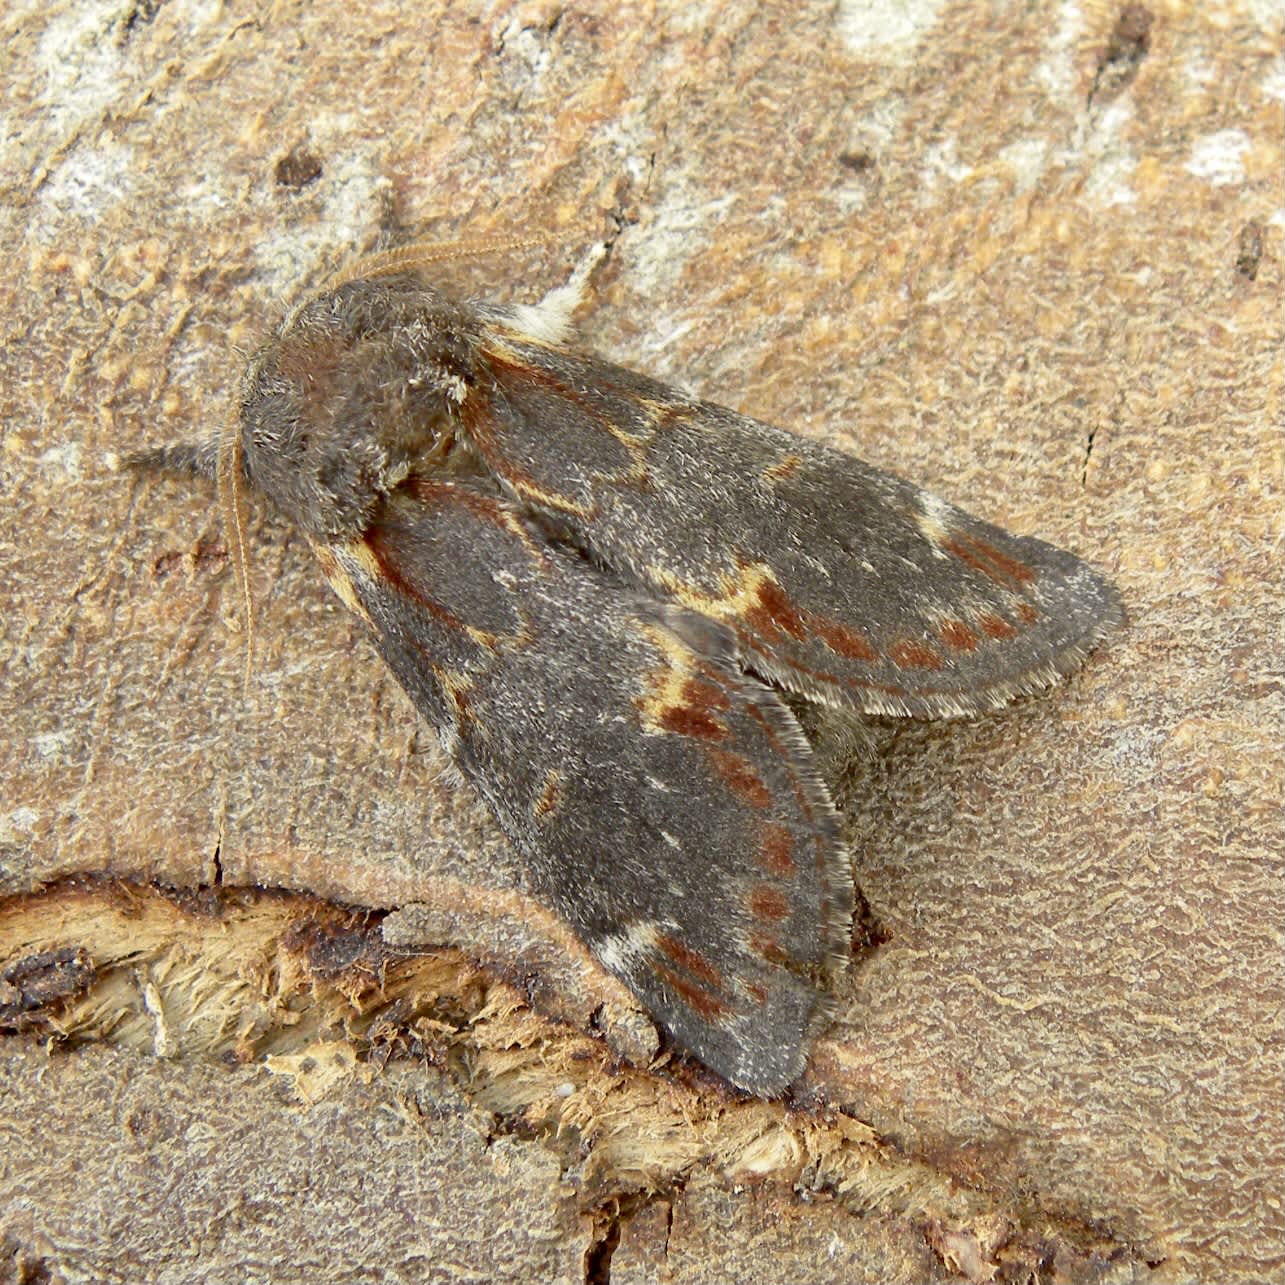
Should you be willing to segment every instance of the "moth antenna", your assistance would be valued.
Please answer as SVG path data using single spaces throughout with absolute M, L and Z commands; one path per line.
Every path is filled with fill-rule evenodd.
M 567 235 L 537 234 L 522 236 L 465 239 L 439 242 L 421 241 L 364 256 L 328 277 L 321 289 L 328 292 L 350 282 L 412 271 L 436 262 L 548 245 L 579 235 L 577 229 Z
M 436 242 L 418 242 L 365 256 L 326 279 L 323 289 L 329 291 L 355 280 L 363 280 L 412 271 L 436 262 L 458 258 L 482 256 L 491 253 L 531 248 L 549 243 L 556 239 L 545 234 L 519 237 L 463 240 Z
M 248 695 L 253 667 L 253 602 L 248 567 L 248 556 L 242 507 L 243 455 L 242 440 L 239 428 L 229 428 L 220 441 L 216 477 L 223 525 L 240 597 L 245 633 L 245 668 L 243 678 L 243 691 Z

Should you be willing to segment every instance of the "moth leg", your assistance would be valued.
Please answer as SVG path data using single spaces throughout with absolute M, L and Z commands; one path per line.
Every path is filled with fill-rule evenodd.
M 219 449 L 217 440 L 178 443 L 131 453 L 123 458 L 122 467 L 141 472 L 162 472 L 203 478 L 210 481 L 217 480 Z

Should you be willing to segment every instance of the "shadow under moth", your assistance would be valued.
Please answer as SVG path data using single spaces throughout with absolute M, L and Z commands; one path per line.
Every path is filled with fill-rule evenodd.
M 456 302 L 428 284 L 419 270 L 441 252 L 376 255 L 303 301 L 248 364 L 237 430 L 225 444 L 173 445 L 135 457 L 133 464 L 214 476 L 249 489 L 264 496 L 306 536 L 337 595 L 367 626 L 384 660 L 528 865 L 533 885 L 680 1044 L 736 1086 L 768 1097 L 799 1077 L 849 952 L 854 890 L 833 806 L 784 692 L 855 714 L 941 718 L 994 709 L 1067 673 L 1123 618 L 1113 587 L 1076 557 L 1035 539 L 1011 535 L 863 462 L 568 348 L 566 291 L 533 308 Z

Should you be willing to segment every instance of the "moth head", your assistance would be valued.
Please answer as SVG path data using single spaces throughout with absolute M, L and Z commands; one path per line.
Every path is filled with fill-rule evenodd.
M 349 280 L 304 301 L 250 362 L 241 392 L 240 451 L 245 478 L 310 536 L 328 541 L 355 537 L 372 523 L 385 497 L 412 472 L 424 471 L 453 444 L 458 411 L 473 384 L 475 318 L 412 275 Z

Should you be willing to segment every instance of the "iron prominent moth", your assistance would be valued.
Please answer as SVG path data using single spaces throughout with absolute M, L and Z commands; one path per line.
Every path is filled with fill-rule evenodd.
M 239 431 L 228 445 L 171 445 L 135 458 L 134 463 L 224 477 L 265 497 L 307 537 L 338 596 L 364 622 L 386 663 L 527 863 L 535 887 L 680 1044 L 734 1084 L 759 1095 L 775 1095 L 797 1078 L 848 954 L 854 893 L 833 807 L 784 692 L 853 713 L 932 718 L 979 713 L 1045 687 L 1073 668 L 1123 618 L 1112 586 L 1077 558 L 1036 539 L 1015 537 L 859 460 L 701 400 L 567 346 L 565 308 L 510 308 L 451 300 L 420 275 L 434 254 L 394 253 L 366 261 L 300 304 L 250 363 L 241 392 Z

